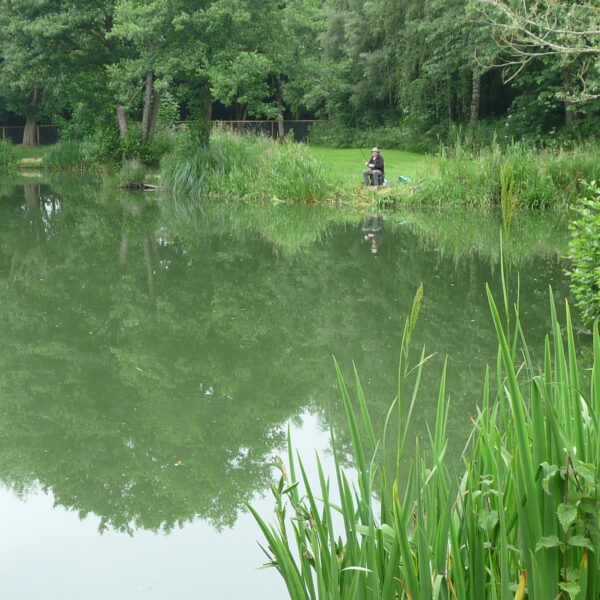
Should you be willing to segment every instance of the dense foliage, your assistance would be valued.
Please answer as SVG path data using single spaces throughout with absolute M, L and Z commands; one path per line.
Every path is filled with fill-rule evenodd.
M 577 305 L 580 309 L 583 318 L 588 322 L 600 316 L 600 241 L 599 237 L 600 227 L 600 188 L 593 181 L 588 187 L 589 194 L 581 200 L 581 205 L 576 209 L 577 215 L 571 224 L 572 234 L 569 250 L 569 255 L 573 264 L 571 271 L 572 290 L 575 296 Z
M 131 148 L 148 145 L 162 125 L 184 118 L 193 122 L 189 130 L 206 143 L 211 106 L 215 115 L 235 118 L 300 116 L 328 118 L 335 126 L 328 136 L 332 144 L 356 143 L 356 130 L 376 130 L 388 146 L 424 147 L 468 129 L 471 141 L 487 141 L 494 131 L 507 140 L 527 135 L 543 140 L 566 130 L 571 134 L 588 135 L 598 129 L 600 18 L 592 0 L 565 2 L 565 6 L 536 2 L 521 10 L 502 0 L 368 0 L 262 0 L 201 0 L 103 0 L 91 3 L 74 0 L 48 4 L 36 0 L 13 0 L 0 6 L 0 120 L 26 123 L 24 143 L 35 143 L 35 125 L 41 120 L 58 122 L 64 137 L 92 139 L 110 155 L 119 136 L 142 161 L 145 153 Z

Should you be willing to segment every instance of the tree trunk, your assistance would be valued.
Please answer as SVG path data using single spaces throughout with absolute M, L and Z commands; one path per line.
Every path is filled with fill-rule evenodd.
M 480 104 L 481 90 L 481 75 L 478 70 L 474 69 L 472 76 L 472 92 L 470 112 L 470 124 L 472 127 L 476 127 L 478 123 L 479 117 Z
M 211 126 L 212 102 L 212 95 L 209 86 L 205 85 L 200 90 L 194 102 L 192 113 L 192 122 L 191 127 L 197 136 L 199 145 L 207 146 L 210 140 Z
M 276 93 L 277 115 L 278 137 L 278 141 L 282 144 L 285 140 L 285 131 L 284 120 L 283 115 L 284 107 L 281 89 L 280 83 L 278 80 L 276 83 Z
M 41 100 L 41 88 L 38 86 L 34 86 L 31 96 L 31 101 L 26 111 L 26 122 L 24 131 L 22 144 L 29 146 L 36 146 L 39 142 L 37 128 L 38 123 L 36 114 L 38 106 Z
M 156 130 L 156 126 L 157 122 L 161 99 L 161 93 L 155 90 L 152 95 L 151 105 L 147 129 L 147 134 L 146 138 L 145 143 L 150 143 L 154 136 Z
M 144 97 L 144 102 L 141 126 L 142 134 L 142 143 L 146 143 L 148 139 L 150 116 L 152 111 L 153 89 L 153 84 L 154 78 L 151 72 L 147 74 L 146 79 Z
M 128 134 L 128 128 L 127 117 L 123 103 L 117 103 L 116 110 L 116 114 L 119 127 L 120 137 L 123 138 Z
M 564 105 L 565 125 L 567 129 L 572 129 L 573 124 L 580 119 L 580 116 L 575 109 L 576 104 L 567 98 L 573 94 L 573 77 L 567 67 L 564 67 L 562 73 L 563 77 L 564 87 L 567 97 L 564 101 Z

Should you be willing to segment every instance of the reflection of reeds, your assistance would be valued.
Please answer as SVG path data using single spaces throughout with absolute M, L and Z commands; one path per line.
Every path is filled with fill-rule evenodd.
M 474 422 L 469 451 L 465 451 L 463 467 L 449 466 L 446 458 L 448 411 L 444 375 L 441 381 L 436 419 L 426 443 L 417 440 L 415 458 L 408 467 L 402 455 L 412 412 L 418 405 L 418 386 L 423 358 L 418 362 L 414 391 L 410 391 L 403 363 L 400 369 L 396 410 L 399 417 L 397 470 L 384 464 L 388 454 L 377 440 L 370 419 L 367 403 L 357 378 L 358 409 L 351 402 L 341 374 L 339 380 L 353 447 L 357 476 L 351 477 L 341 468 L 336 441 L 332 440 L 335 463 L 335 481 L 328 480 L 317 457 L 319 480 L 314 488 L 300 459 L 295 457 L 290 441 L 287 470 L 281 462 L 282 477 L 274 487 L 276 523 L 270 526 L 251 508 L 268 543 L 269 565 L 276 567 L 284 578 L 291 599 L 433 599 L 522 599 L 543 600 L 560 597 L 563 590 L 579 600 L 596 600 L 600 591 L 600 571 L 597 552 L 600 547 L 600 473 L 600 342 L 597 327 L 594 334 L 594 356 L 590 390 L 585 391 L 577 362 L 573 332 L 567 307 L 565 345 L 553 305 L 551 309 L 553 340 L 547 340 L 542 371 L 532 363 L 526 345 L 522 345 L 523 366 L 517 366 L 516 342 L 523 338 L 517 315 L 512 338 L 508 338 L 495 302 L 488 291 L 489 303 L 499 343 L 497 374 L 498 399 L 491 398 L 490 372 L 486 373 L 482 405 Z M 405 396 L 410 406 L 401 409 Z
M 208 147 L 192 147 L 186 136 L 182 135 L 178 148 L 161 162 L 162 184 L 176 195 L 210 196 L 231 199 L 278 199 L 284 201 L 308 201 L 325 200 L 329 191 L 325 167 L 310 155 L 303 145 L 294 143 L 278 144 L 259 136 L 244 136 L 215 132 Z
M 506 163 L 502 165 L 500 172 L 501 190 L 500 202 L 504 227 L 506 231 L 510 230 L 514 213 L 517 207 L 517 200 L 515 196 L 515 182 L 514 171 L 510 163 Z

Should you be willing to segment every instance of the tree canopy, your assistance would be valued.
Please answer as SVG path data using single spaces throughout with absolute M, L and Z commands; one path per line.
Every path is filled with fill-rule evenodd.
M 31 129 L 40 119 L 62 123 L 65 135 L 83 137 L 98 129 L 112 128 L 116 135 L 136 135 L 142 144 L 152 140 L 164 101 L 170 105 L 169 119 L 191 119 L 200 123 L 198 135 L 205 136 L 211 109 L 221 117 L 324 117 L 351 126 L 398 125 L 422 134 L 440 135 L 455 125 L 476 126 L 480 120 L 506 120 L 509 135 L 550 131 L 563 126 L 590 129 L 600 108 L 600 19 L 594 0 L 514 3 L 506 0 L 306 0 L 150 0 L 102 0 L 92 3 L 73 0 L 45 3 L 34 0 L 11 0 L 0 5 L 0 117 L 7 121 L 27 123 L 26 142 L 32 142 Z

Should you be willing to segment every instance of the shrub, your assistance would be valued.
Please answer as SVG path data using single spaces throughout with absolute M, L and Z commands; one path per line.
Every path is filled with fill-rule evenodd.
M 588 187 L 588 195 L 581 200 L 580 206 L 575 209 L 577 216 L 571 223 L 572 236 L 569 247 L 569 256 L 572 262 L 572 267 L 569 273 L 571 280 L 571 288 L 576 299 L 576 304 L 580 310 L 584 321 L 590 322 L 595 318 L 600 316 L 600 187 L 593 181 Z
M 434 137 L 419 132 L 407 121 L 382 125 L 366 126 L 353 128 L 346 125 L 337 120 L 332 119 L 317 122 L 312 128 L 309 135 L 309 143 L 319 146 L 345 148 L 379 146 L 392 149 L 400 149 L 413 152 L 425 152 L 437 148 L 438 142 Z
M 5 171 L 9 170 L 15 166 L 17 161 L 16 155 L 13 146 L 11 142 L 6 140 L 0 140 L 0 171 Z

